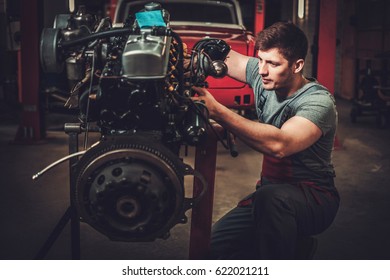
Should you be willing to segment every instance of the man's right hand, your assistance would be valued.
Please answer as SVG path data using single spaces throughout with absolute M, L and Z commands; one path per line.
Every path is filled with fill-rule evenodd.
M 198 94 L 195 96 L 191 98 L 195 101 L 199 101 L 203 102 L 206 106 L 209 112 L 209 116 L 212 120 L 213 119 L 217 111 L 217 107 L 220 106 L 224 106 L 218 102 L 209 91 L 205 88 L 199 87 L 195 87 L 195 86 L 191 88 Z

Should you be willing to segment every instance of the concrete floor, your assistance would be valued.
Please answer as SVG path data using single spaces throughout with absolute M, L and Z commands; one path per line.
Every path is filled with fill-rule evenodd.
M 350 103 L 345 100 L 337 100 L 340 119 L 338 134 L 339 149 L 335 151 L 333 156 L 337 174 L 336 181 L 342 200 L 338 215 L 332 226 L 325 232 L 318 236 L 319 246 L 314 259 L 351 259 L 355 260 L 378 259 L 390 259 L 390 185 L 389 181 L 390 163 L 390 129 L 376 129 L 374 119 L 370 117 L 358 119 L 358 124 L 351 124 L 349 119 Z M 62 132 L 57 130 L 61 121 L 70 117 L 49 115 L 47 136 L 44 141 L 31 145 L 17 145 L 12 142 L 15 136 L 18 122 L 13 111 L 1 110 L 0 117 L 0 225 L 0 259 L 33 259 L 52 230 L 69 205 L 69 193 L 68 164 L 63 164 L 50 171 L 37 181 L 32 181 L 31 176 L 44 167 L 67 154 L 67 136 Z M 189 227 L 188 223 L 173 228 L 169 239 L 146 243 L 112 242 L 86 224 L 81 224 L 81 259 L 188 259 Z M 239 143 L 239 156 L 233 159 L 220 144 L 218 150 L 213 221 L 215 221 L 236 204 L 239 199 L 252 191 L 258 176 L 262 156 Z M 70 230 L 68 225 L 45 257 L 48 259 L 70 259 Z M 183 159 L 191 164 L 194 150 L 190 150 L 189 156 Z M 190 185 L 187 191 L 192 192 Z

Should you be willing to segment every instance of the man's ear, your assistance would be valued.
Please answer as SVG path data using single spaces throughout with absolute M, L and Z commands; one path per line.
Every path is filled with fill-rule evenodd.
M 298 73 L 302 71 L 304 64 L 304 59 L 297 59 L 299 60 L 295 61 L 293 68 L 294 73 Z

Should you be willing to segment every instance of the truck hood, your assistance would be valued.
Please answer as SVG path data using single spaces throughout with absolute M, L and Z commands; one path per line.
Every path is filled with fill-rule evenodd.
M 215 38 L 225 40 L 231 47 L 231 48 L 240 53 L 250 56 L 254 56 L 254 38 L 253 34 L 241 28 L 212 27 L 208 26 L 175 26 L 171 26 L 172 30 L 179 34 L 183 42 L 187 44 L 188 50 L 192 49 L 195 43 L 204 38 Z M 207 80 L 209 83 L 210 89 L 217 88 L 221 89 L 225 88 L 225 89 L 229 88 L 234 89 L 243 88 L 245 84 L 226 76 L 224 79 L 216 79 L 212 77 L 208 77 Z
M 248 53 L 250 48 L 249 46 L 254 43 L 254 38 L 253 34 L 240 28 L 213 27 L 207 25 L 205 26 L 186 26 L 174 25 L 170 27 L 179 34 L 183 41 L 183 42 L 187 44 L 188 48 L 192 48 L 195 43 L 204 38 L 214 38 L 221 39 L 225 41 L 235 50 L 243 54 L 253 56 L 253 54 Z

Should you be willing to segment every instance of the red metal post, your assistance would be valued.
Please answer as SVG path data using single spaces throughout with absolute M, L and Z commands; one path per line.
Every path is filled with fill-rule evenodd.
M 41 127 L 39 92 L 40 69 L 39 62 L 39 39 L 40 37 L 39 22 L 38 0 L 21 0 L 21 28 L 21 42 L 19 66 L 18 72 L 19 86 L 19 96 L 22 106 L 22 110 L 21 121 L 15 138 L 15 142 L 28 143 L 40 140 L 44 136 Z
M 319 39 L 318 46 L 319 44 L 318 59 L 318 71 L 317 77 L 318 81 L 329 89 L 331 93 L 334 93 L 335 73 L 336 51 L 336 42 L 337 20 L 337 1 L 326 1 L 322 0 L 320 3 L 320 8 L 319 35 Z
M 197 205 L 193 207 L 192 212 L 190 237 L 189 254 L 189 259 L 203 259 L 207 258 L 210 243 L 214 192 L 214 186 L 216 167 L 217 145 L 217 139 L 210 134 L 210 138 L 204 146 L 196 148 L 195 161 L 195 169 L 202 174 L 208 184 L 208 188 L 207 191 Z M 201 189 L 201 182 L 196 178 L 194 178 L 194 188 L 193 193 L 194 197 L 200 193 Z
M 260 31 L 264 29 L 265 21 L 265 0 L 256 0 L 255 3 L 255 8 L 254 33 L 255 35 L 259 33 Z
M 111 19 L 113 20 L 114 18 L 117 5 L 118 0 L 110 0 L 109 14 Z
M 336 68 L 335 70 L 336 56 L 336 43 L 337 21 L 337 1 L 325 1 L 320 1 L 319 28 L 319 39 L 318 44 L 319 48 L 318 55 L 317 77 L 318 81 L 328 88 L 331 93 L 334 94 L 335 86 L 335 76 Z M 341 149 L 342 147 L 341 143 L 338 140 L 337 135 L 334 142 L 334 149 Z

